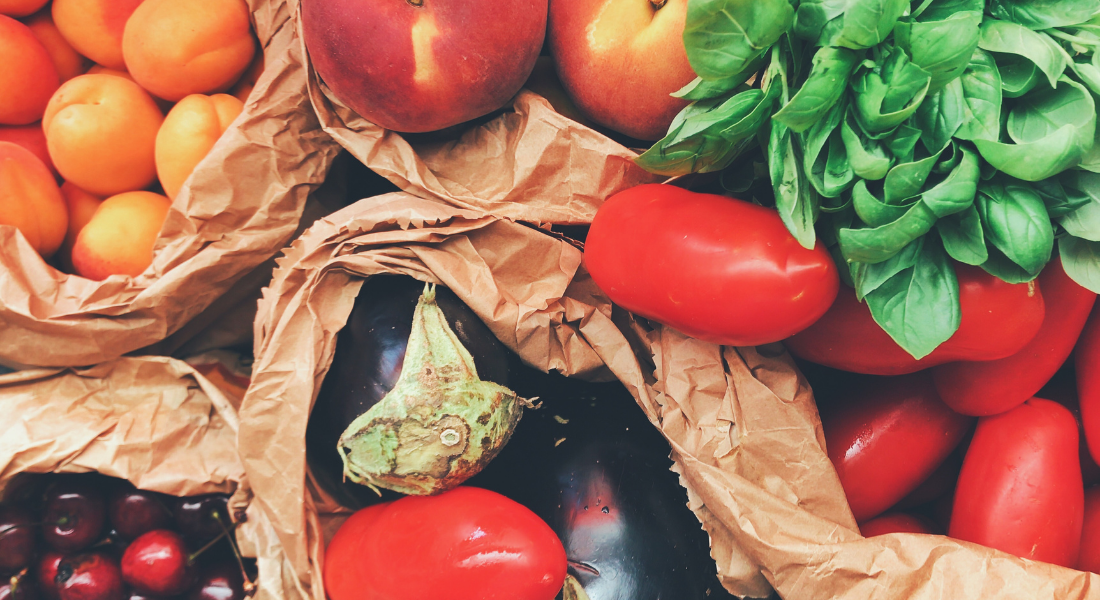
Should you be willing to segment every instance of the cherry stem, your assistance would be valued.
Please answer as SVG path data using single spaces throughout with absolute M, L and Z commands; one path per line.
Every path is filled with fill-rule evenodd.
M 219 535 L 195 552 L 190 555 L 187 560 L 188 564 L 192 565 L 197 558 L 211 547 L 227 535 L 228 532 L 223 527 L 223 531 Z
M 246 571 L 239 549 L 233 536 L 229 536 L 229 542 L 235 558 L 241 571 L 242 577 L 244 582 L 242 587 L 247 597 L 251 597 L 254 593 L 256 588 L 255 584 L 251 580 Z M 211 513 L 222 530 L 224 535 L 229 535 L 229 531 L 221 521 L 219 512 L 216 510 Z M 234 528 L 237 526 L 234 523 Z

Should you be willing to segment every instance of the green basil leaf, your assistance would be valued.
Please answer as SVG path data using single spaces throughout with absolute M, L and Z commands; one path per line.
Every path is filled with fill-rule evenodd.
M 1059 252 L 1063 267 L 1068 275 L 1078 284 L 1095 293 L 1100 293 L 1100 242 L 1091 242 L 1071 236 L 1066 236 L 1059 239 Z
M 1047 77 L 1051 87 L 1056 87 L 1059 79 L 1067 66 L 1065 56 L 1048 36 L 1031 30 L 1021 25 L 1007 21 L 992 19 L 987 19 L 981 24 L 980 48 L 987 51 L 1021 56 L 1035 64 Z
M 814 225 L 817 215 L 818 199 L 815 191 L 806 179 L 801 167 L 802 159 L 799 146 L 799 138 L 793 134 L 787 126 L 773 119 L 771 126 L 771 136 L 768 149 L 770 174 L 778 212 L 786 227 L 804 248 L 811 249 L 815 246 L 815 234 Z
M 1083 83 L 1087 86 L 1092 93 L 1096 95 L 1100 95 L 1100 68 L 1090 62 L 1084 63 L 1068 62 L 1069 66 Z M 1100 56 L 1100 53 L 1093 56 Z
M 699 101 L 688 107 L 695 109 L 685 117 L 676 131 L 661 140 L 669 145 L 675 145 L 708 131 L 716 133 L 729 124 L 738 122 L 748 116 L 763 102 L 765 94 L 762 90 L 749 88 L 742 91 L 726 99 Z
M 841 138 L 845 147 L 849 165 L 856 176 L 870 180 L 878 180 L 884 178 L 893 162 L 881 142 L 870 139 L 861 133 L 858 127 L 853 127 L 851 115 L 853 111 L 849 110 L 849 117 L 844 119 L 841 124 Z
M 704 79 L 727 79 L 746 70 L 792 26 L 795 11 L 789 0 L 689 0 L 683 35 L 683 39 L 689 62 L 696 74 Z
M 794 26 L 796 34 L 819 45 L 844 47 L 857 50 L 872 47 L 884 41 L 891 32 L 896 22 L 904 13 L 908 5 L 908 0 L 803 0 L 799 4 Z
M 1090 20 L 1100 9 L 1100 0 L 991 0 L 988 8 L 994 17 L 1017 23 L 1028 28 L 1036 30 L 1080 24 Z
M 915 242 L 922 244 L 919 260 L 912 266 L 901 271 L 865 297 L 875 320 L 899 345 L 916 358 L 923 358 L 954 334 L 960 324 L 959 291 L 957 277 L 945 251 L 936 236 L 926 236 Z
M 926 205 L 940 219 L 963 211 L 971 207 L 974 202 L 980 177 L 979 159 L 974 152 L 965 147 L 960 147 L 961 155 L 959 162 L 943 180 L 921 194 L 920 202 Z
M 1058 176 L 1032 183 L 1032 188 L 1042 199 L 1049 215 L 1052 220 L 1057 220 L 1091 203 L 1089 192 L 1080 190 L 1081 181 L 1088 181 L 1090 187 L 1096 183 L 1086 180 L 1079 181 L 1077 176 L 1081 171 L 1071 170 L 1065 172 Z
M 930 73 L 911 62 L 905 52 L 896 49 L 883 59 L 880 69 L 865 70 L 852 84 L 859 123 L 869 133 L 888 132 L 902 123 L 915 113 L 927 94 L 931 79 Z
M 955 14 L 968 12 L 981 14 L 985 8 L 985 0 L 933 0 L 927 4 L 926 8 L 918 14 L 913 14 L 917 19 L 924 22 L 941 21 L 946 19 Z
M 890 169 L 885 178 L 884 185 L 885 203 L 896 205 L 901 202 L 919 194 L 943 150 L 917 161 L 897 165 Z
M 982 16 L 980 12 L 961 12 L 953 14 L 944 20 L 919 22 L 899 21 L 894 29 L 895 43 L 909 53 L 913 63 L 927 71 L 931 75 L 930 90 L 938 90 L 950 81 L 960 76 L 969 64 L 972 54 L 978 45 Z
M 1081 171 L 1070 171 L 1065 174 L 1066 178 L 1066 187 L 1076 191 L 1088 202 L 1058 219 L 1059 224 L 1072 236 L 1093 242 L 1100 242 L 1100 174 Z
M 918 126 L 921 133 L 921 140 L 928 152 L 938 152 L 944 149 L 963 124 L 967 108 L 964 100 L 962 84 L 958 79 L 948 83 L 945 87 L 926 97 L 914 115 L 914 123 Z
M 849 160 L 846 147 L 844 143 L 841 128 L 837 126 L 829 137 L 828 154 L 823 173 L 821 173 L 823 195 L 830 198 L 837 197 L 849 187 L 856 176 Z M 817 172 L 815 163 L 814 171 L 815 177 Z
M 827 113 L 835 107 L 847 87 L 849 78 L 860 58 L 857 52 L 842 48 L 825 47 L 818 50 L 814 56 L 812 69 L 807 79 L 792 99 L 775 114 L 773 118 L 788 126 L 793 131 L 801 133 L 816 123 Z
M 998 140 L 1001 126 L 1000 119 L 1000 111 L 1002 100 L 1002 83 L 999 70 L 991 55 L 979 49 L 975 51 L 965 71 L 958 80 L 964 105 L 962 123 L 954 135 L 960 139 L 969 140 L 985 139 L 994 141 Z
M 865 180 L 860 179 L 852 188 L 852 206 L 859 218 L 870 228 L 877 228 L 902 218 L 909 209 L 910 205 L 902 206 L 889 204 L 876 197 L 868 188 Z
M 1018 98 L 1040 85 L 1047 85 L 1043 72 L 1033 63 L 1028 59 L 1018 56 L 1003 54 L 997 56 L 996 62 L 1002 85 L 1002 94 L 1008 98 Z
M 988 255 L 980 218 L 976 208 L 972 205 L 965 210 L 959 213 L 942 218 L 936 224 L 936 228 L 949 255 L 957 261 L 970 265 L 979 266 L 987 261 Z
M 670 95 L 674 97 L 693 101 L 710 99 L 726 95 L 729 91 L 733 90 L 747 81 L 758 71 L 763 61 L 759 58 L 741 73 L 725 79 L 708 80 L 696 77 L 692 82 Z
M 1029 185 L 998 178 L 979 185 L 975 205 L 981 218 L 988 243 L 997 249 L 1029 275 L 1036 276 L 1050 259 L 1054 240 L 1053 229 L 1042 198 Z
M 825 116 L 801 135 L 801 142 L 804 152 L 803 169 L 808 179 L 820 195 L 829 198 L 837 198 L 855 177 L 847 161 L 847 156 L 837 127 L 844 116 L 847 106 L 842 98 L 831 109 Z M 830 172 L 830 163 L 835 171 Z
M 1009 258 L 1002 252 L 994 246 L 987 246 L 988 256 L 987 260 L 980 267 L 990 274 L 1008 283 L 1015 284 L 1024 283 L 1035 280 L 1037 274 L 1029 272 L 1018 265 Z
M 875 264 L 855 263 L 849 263 L 857 299 L 861 301 L 869 294 L 876 290 L 884 283 L 905 269 L 911 268 L 919 261 L 923 243 L 911 243 L 889 260 Z M 841 230 L 846 227 L 838 227 L 837 232 Z
M 911 162 L 913 158 L 917 143 L 920 139 L 922 134 L 921 130 L 903 123 L 895 129 L 891 135 L 884 140 L 888 149 L 898 162 Z

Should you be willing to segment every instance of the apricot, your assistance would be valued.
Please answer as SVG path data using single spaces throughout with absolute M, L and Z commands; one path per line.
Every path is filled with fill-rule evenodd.
M 54 0 L 52 7 L 53 18 L 58 28 L 71 45 L 80 53 L 98 63 L 111 68 L 122 70 L 126 69 L 122 49 L 122 40 L 125 25 L 142 0 Z
M 90 66 L 86 74 L 103 74 L 121 77 L 133 81 L 132 76 L 127 72 L 123 70 L 114 69 L 97 64 Z
M 76 76 L 84 73 L 88 66 L 88 60 L 74 49 L 68 42 L 57 27 L 52 19 L 50 11 L 42 10 L 24 22 L 42 44 L 50 56 L 62 83 Z
M 156 137 L 155 155 L 157 174 L 167 196 L 174 199 L 180 188 L 198 164 L 209 152 L 230 124 L 243 111 L 243 103 L 235 97 L 225 94 L 206 95 L 194 94 L 181 99 L 167 115 Z
M 242 103 L 247 102 L 248 96 L 250 95 L 263 71 L 264 67 L 264 56 L 262 52 L 257 51 L 251 64 L 245 72 L 229 91 L 229 94 L 239 99 Z
M 251 32 L 248 7 L 243 0 L 194 0 L 184 3 L 177 0 L 146 0 L 135 11 L 126 25 L 123 36 L 123 55 L 129 72 L 139 84 L 153 94 L 167 100 L 177 101 L 188 95 L 196 93 L 204 94 L 227 90 L 248 68 L 255 52 L 257 43 Z
M 47 50 L 26 25 L 4 15 L 0 15 L 0 124 L 24 125 L 41 119 L 47 103 L 60 83 L 58 73 Z
M 55 177 L 59 176 L 49 154 L 46 139 L 40 121 L 26 125 L 18 126 L 0 126 L 0 141 L 12 142 L 29 150 L 42 161 Z
M 67 229 L 68 219 L 65 202 L 54 178 L 45 165 L 29 150 L 10 142 L 0 142 L 0 224 L 15 226 L 38 253 L 45 258 L 52 256 L 62 244 Z
M 138 276 L 151 264 L 155 243 L 171 204 L 167 197 L 147 191 L 133 191 L 112 196 L 103 201 L 91 219 L 82 229 L 77 237 L 72 250 L 72 263 L 77 274 L 93 280 L 101 280 L 116 274 Z
M 163 114 L 151 96 L 135 83 L 122 77 L 103 74 L 85 74 L 64 83 L 50 101 L 43 119 L 43 125 L 51 158 L 63 177 L 89 193 L 104 196 L 145 188 L 156 179 L 154 151 L 156 136 L 163 119 Z
M 104 199 L 89 193 L 79 188 L 70 182 L 66 182 L 61 185 L 60 190 L 66 204 L 69 216 L 67 233 L 59 253 L 63 263 L 72 271 L 71 252 L 79 233 L 92 218 Z
M 35 12 L 41 8 L 46 4 L 47 0 L 0 0 L 0 14 L 16 17 L 21 17 L 29 15 Z

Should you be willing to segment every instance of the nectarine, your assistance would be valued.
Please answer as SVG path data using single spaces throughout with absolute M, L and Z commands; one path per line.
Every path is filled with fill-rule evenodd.
M 547 0 L 513 0 L 506 2 L 487 0 L 398 0 L 383 2 L 364 2 L 360 0 L 301 0 L 303 37 L 315 70 L 336 96 L 360 115 L 382 127 L 403 132 L 437 131 L 484 115 L 504 106 L 519 90 L 531 72 L 546 33 Z
M 151 93 L 166 100 L 176 101 L 195 93 L 204 94 L 227 90 L 247 69 L 256 50 L 257 43 L 251 32 L 249 8 L 243 0 L 192 0 L 186 3 L 175 0 L 146 0 L 134 12 L 127 24 L 123 36 L 123 54 L 128 71 L 139 84 Z
M 126 70 L 122 50 L 122 38 L 125 24 L 142 0 L 53 0 L 52 13 L 54 21 L 60 31 L 75 49 L 95 62 L 114 69 Z
M 209 96 L 194 94 L 184 98 L 171 109 L 157 134 L 155 150 L 156 165 L 158 176 L 167 196 L 173 199 L 199 162 L 206 156 L 230 124 L 242 111 L 243 103 L 235 97 L 225 94 Z
M 77 274 L 90 279 L 101 280 L 115 274 L 138 276 L 151 264 L 155 242 L 171 204 L 165 196 L 146 191 L 135 191 L 112 196 L 103 201 L 90 220 L 79 233 L 72 251 L 72 261 Z
M 87 74 L 76 77 L 62 85 L 50 101 L 43 119 L 43 125 L 51 157 L 62 176 L 88 192 L 104 196 L 143 188 L 154 182 L 156 175 L 154 153 L 156 135 L 163 120 L 163 115 L 151 96 L 135 83 L 122 77 L 103 74 Z
M 15 226 L 40 255 L 48 259 L 60 246 L 65 236 L 68 220 L 66 206 L 56 182 L 50 172 L 41 161 L 28 150 L 11 142 L 0 142 L 0 224 Z
M 59 84 L 59 75 L 48 52 L 26 25 L 7 16 L 0 15 L 0 124 L 24 125 L 41 119 L 47 103 Z

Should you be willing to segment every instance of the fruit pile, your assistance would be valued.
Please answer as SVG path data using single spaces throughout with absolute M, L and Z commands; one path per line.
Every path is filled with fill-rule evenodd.
M 207 0 L 183 4 L 166 0 L 63 0 L 52 2 L 20 0 L 0 3 L 0 107 L 0 224 L 16 226 L 36 252 L 62 269 L 98 281 L 115 274 L 139 276 L 152 262 L 152 250 L 171 203 L 191 173 L 238 115 L 263 66 L 244 0 Z
M 254 589 L 248 572 L 256 565 L 241 560 L 234 541 L 226 494 L 215 494 L 178 498 L 141 490 L 124 481 L 95 474 L 34 476 L 6 492 L 6 502 L 0 506 L 0 571 L 9 578 L 0 589 L 0 597 L 23 600 L 128 600 L 177 597 L 192 600 L 244 600 Z

